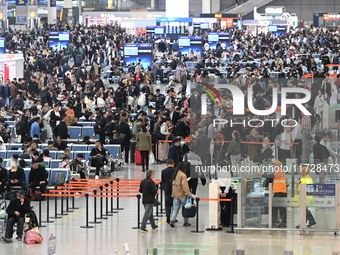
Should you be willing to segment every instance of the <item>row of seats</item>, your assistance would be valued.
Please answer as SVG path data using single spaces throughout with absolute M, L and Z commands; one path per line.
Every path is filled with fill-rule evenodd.
M 91 150 L 96 146 L 94 145 L 85 145 L 75 144 L 70 146 L 71 152 L 70 158 L 73 159 L 78 153 L 82 153 L 84 155 L 84 159 L 88 161 Z M 121 146 L 119 145 L 105 145 L 105 147 L 111 155 L 112 155 L 113 159 L 119 159 L 119 158 L 121 151 Z M 21 155 L 23 151 L 21 150 L 9 150 L 5 151 L 0 151 L 0 157 L 4 159 L 10 159 L 14 154 L 18 154 Z M 59 159 L 60 157 L 64 152 L 62 151 L 50 151 L 49 154 L 52 159 Z M 20 144 L 11 144 L 10 146 L 9 144 L 9 149 L 13 148 L 14 146 L 18 148 L 18 147 L 22 148 Z M 46 148 L 48 144 L 42 144 L 40 147 L 42 150 Z
M 65 178 L 63 182 L 64 184 L 68 178 L 69 174 L 69 171 L 66 169 L 60 168 L 54 169 L 46 168 L 46 169 L 48 173 L 48 185 L 50 186 L 54 186 L 56 181 L 56 177 L 57 173 L 63 173 L 63 174 Z M 25 170 L 24 168 L 25 176 L 25 182 L 28 183 L 29 179 L 29 177 L 30 169 L 26 168 Z
M 59 159 L 51 159 L 53 160 L 45 161 L 44 162 L 44 166 L 45 164 L 47 169 L 48 168 L 54 169 L 59 168 L 59 163 L 62 161 Z M 5 159 L 2 165 L 5 167 L 6 167 L 7 163 L 9 160 L 10 159 Z M 30 168 L 31 164 L 31 160 L 25 160 L 26 163 Z M 86 163 L 86 159 L 85 159 L 82 161 L 83 165 Z

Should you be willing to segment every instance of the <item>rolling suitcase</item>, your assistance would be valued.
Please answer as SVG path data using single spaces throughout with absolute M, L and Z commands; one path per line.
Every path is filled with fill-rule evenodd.
M 135 164 L 137 165 L 141 165 L 142 163 L 141 155 L 140 151 L 136 150 L 135 153 Z
M 130 159 L 131 163 L 135 163 L 135 155 L 136 141 L 131 141 L 130 144 Z

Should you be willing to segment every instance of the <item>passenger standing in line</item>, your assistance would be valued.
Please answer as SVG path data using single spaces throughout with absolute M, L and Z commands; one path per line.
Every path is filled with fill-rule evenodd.
M 241 157 L 241 142 L 240 135 L 238 131 L 234 131 L 232 134 L 232 140 L 229 145 L 227 151 L 227 152 L 230 156 L 231 164 L 232 167 L 236 170 L 237 165 Z
M 179 151 L 178 148 L 180 144 L 180 140 L 177 138 L 175 138 L 172 140 L 172 144 L 169 148 L 168 157 L 168 159 L 170 159 L 174 160 L 175 164 L 175 168 L 178 164 L 180 159 Z
M 167 162 L 167 168 L 163 170 L 162 169 L 161 178 L 161 186 L 165 193 L 165 208 L 167 220 L 166 220 L 168 224 L 170 223 L 170 219 L 171 209 L 173 205 L 172 190 L 172 181 L 173 175 L 175 171 L 174 164 L 174 160 L 170 159 Z
M 141 155 L 142 163 L 142 170 L 144 173 L 146 168 L 146 171 L 149 170 L 149 153 L 151 152 L 152 148 L 152 141 L 150 132 L 148 132 L 145 124 L 142 124 L 141 127 L 141 132 L 138 132 L 136 137 L 137 141 L 136 145 L 136 149 L 140 151 Z
M 139 192 L 142 193 L 142 203 L 144 207 L 145 211 L 141 224 L 141 232 L 143 233 L 147 233 L 148 231 L 146 228 L 146 224 L 148 220 L 150 221 L 152 229 L 157 231 L 158 227 L 155 222 L 153 215 L 153 207 L 156 201 L 155 199 L 155 195 L 160 193 L 159 192 L 156 187 L 154 180 L 153 182 L 154 175 L 154 171 L 150 170 L 148 170 L 146 174 L 146 178 L 140 183 L 140 187 Z
M 175 172 L 174 172 L 172 184 L 172 188 L 173 206 L 171 220 L 170 225 L 171 227 L 175 227 L 175 222 L 179 211 L 181 207 L 185 205 L 187 197 L 191 196 L 191 197 L 195 198 L 196 196 L 191 193 L 189 187 L 187 177 L 185 173 L 185 164 L 183 163 L 179 163 Z M 184 222 L 183 226 L 192 226 L 189 222 L 189 218 L 184 218 Z

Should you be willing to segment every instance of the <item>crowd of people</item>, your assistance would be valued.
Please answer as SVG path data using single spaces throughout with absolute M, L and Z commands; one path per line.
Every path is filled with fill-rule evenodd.
M 154 152 L 157 161 L 166 162 L 177 171 L 172 177 L 175 184 L 190 173 L 185 163 L 209 165 L 216 164 L 237 166 L 247 156 L 251 162 L 261 162 L 275 158 L 286 164 L 286 158 L 295 157 L 301 160 L 303 145 L 302 130 L 308 134 L 306 142 L 314 140 L 316 144 L 320 144 L 321 138 L 312 137 L 313 131 L 319 129 L 325 107 L 339 103 L 340 75 L 331 79 L 329 74 L 339 74 L 338 67 L 329 68 L 328 64 L 340 64 L 339 54 L 340 36 L 339 29 L 333 29 L 309 27 L 292 29 L 286 34 L 278 36 L 272 33 L 253 35 L 244 29 L 240 30 L 235 27 L 215 30 L 230 33 L 229 43 L 218 43 L 216 49 L 210 49 L 207 32 L 195 31 L 195 35 L 202 35 L 203 55 L 192 53 L 184 55 L 179 52 L 178 42 L 165 39 L 157 39 L 147 35 L 131 35 L 116 24 L 90 27 L 46 26 L 27 34 L 21 31 L 6 31 L 0 35 L 6 38 L 6 52 L 24 53 L 24 76 L 3 81 L 0 87 L 0 145 L 2 149 L 5 143 L 17 142 L 22 143 L 23 155 L 13 157 L 18 163 L 10 163 L 11 172 L 8 178 L 1 170 L 0 191 L 9 190 L 12 184 L 21 185 L 24 189 L 39 186 L 44 193 L 47 180 L 42 163 L 52 150 L 65 150 L 60 166 L 76 166 L 82 178 L 86 177 L 82 163 L 83 155 L 79 154 L 70 162 L 68 145 L 70 138 L 69 129 L 73 126 L 82 126 L 81 120 L 94 122 L 94 132 L 97 137 L 84 136 L 79 142 L 86 144 L 96 143 L 96 148 L 91 153 L 97 176 L 106 159 L 105 144 L 121 144 L 125 163 L 135 163 L 136 151 L 140 152 L 143 172 L 149 170 L 149 153 Z M 273 126 L 271 121 L 261 126 L 259 120 L 255 126 L 226 124 L 215 126 L 213 121 L 218 118 L 238 122 L 264 118 L 248 112 L 243 116 L 234 116 L 232 112 L 234 102 L 230 90 L 217 89 L 222 101 L 210 100 L 207 106 L 207 113 L 202 115 L 201 97 L 207 85 L 214 87 L 217 83 L 235 85 L 243 91 L 247 109 L 248 87 L 253 91 L 252 101 L 256 109 L 263 110 L 273 103 L 272 88 L 308 88 L 311 92 L 311 100 L 304 105 L 312 115 L 304 115 L 294 107 L 288 108 L 286 116 L 270 115 L 272 119 L 290 119 L 297 123 L 294 128 L 284 127 L 279 120 Z M 124 43 L 154 43 L 153 60 L 151 66 L 145 66 L 141 63 L 126 63 L 123 54 Z M 184 203 L 184 195 L 196 194 L 197 178 L 193 178 L 187 186 L 167 192 L 167 196 L 175 198 L 172 218 L 167 209 L 168 223 L 174 226 L 180 205 Z M 48 47 L 48 31 L 60 31 L 69 30 L 71 37 L 69 45 L 62 49 Z M 331 147 L 329 134 L 325 134 L 321 149 L 314 145 L 314 158 L 324 162 L 330 157 L 340 157 Z M 24 162 L 19 159 L 33 159 L 32 168 L 42 169 L 38 179 L 32 176 L 27 184 L 20 182 L 20 175 Z M 49 141 L 49 147 L 41 152 L 36 145 L 42 141 Z M 315 74 L 312 81 L 302 77 L 309 72 Z M 301 94 L 291 93 L 290 98 L 299 98 Z M 194 68 L 187 65 L 188 61 L 195 62 Z M 15 121 L 12 129 L 6 121 Z M 149 216 L 152 208 L 146 207 Z M 148 172 L 149 179 L 154 175 Z M 271 141 L 275 146 L 267 145 Z M 143 220 L 143 227 L 148 217 Z M 228 186 L 225 195 L 230 191 Z

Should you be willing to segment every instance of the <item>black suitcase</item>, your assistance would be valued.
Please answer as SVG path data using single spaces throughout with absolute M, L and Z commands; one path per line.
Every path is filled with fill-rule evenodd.
M 130 161 L 131 163 L 135 163 L 135 153 L 136 143 L 138 142 L 134 141 L 131 141 L 130 144 Z

